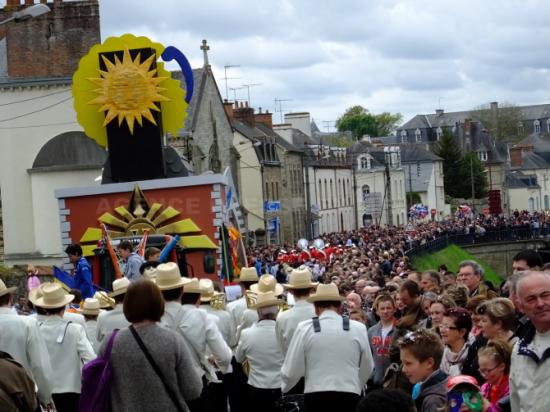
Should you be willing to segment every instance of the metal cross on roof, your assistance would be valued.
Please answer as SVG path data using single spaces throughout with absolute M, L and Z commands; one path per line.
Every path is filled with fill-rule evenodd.
M 207 51 L 211 49 L 210 48 L 208 44 L 206 39 L 204 39 L 203 41 L 202 39 L 202 44 L 200 48 L 203 52 L 204 62 L 204 66 L 208 66 L 209 64 L 208 55 Z

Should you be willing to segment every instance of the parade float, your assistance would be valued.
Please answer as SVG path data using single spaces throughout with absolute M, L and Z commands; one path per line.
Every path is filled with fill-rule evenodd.
M 117 244 L 123 240 L 130 240 L 140 255 L 146 247 L 155 246 L 162 250 L 161 259 L 177 262 L 182 273 L 187 276 L 231 279 L 237 266 L 235 260 L 240 233 L 235 212 L 238 207 L 230 174 L 208 174 L 190 177 L 181 159 L 173 149 L 162 144 L 166 132 L 176 135 L 183 126 L 187 107 L 193 92 L 193 77 L 191 68 L 185 56 L 173 46 L 165 47 L 146 38 L 126 34 L 120 37 L 112 37 L 95 46 L 81 60 L 73 78 L 74 106 L 79 124 L 83 127 L 85 134 L 107 150 L 108 155 L 99 186 L 67 188 L 56 190 L 55 195 L 58 199 L 62 244 L 80 243 L 85 257 L 92 263 L 94 285 L 109 289 L 112 281 L 123 274 L 122 265 L 116 251 Z M 169 72 L 165 70 L 163 61 L 175 60 L 181 68 L 184 82 L 174 80 Z M 65 270 L 72 266 L 66 260 Z

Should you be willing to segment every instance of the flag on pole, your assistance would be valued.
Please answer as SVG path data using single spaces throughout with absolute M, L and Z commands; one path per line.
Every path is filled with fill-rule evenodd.
M 227 229 L 223 223 L 219 228 L 219 238 L 221 241 L 221 254 L 222 262 L 221 273 L 220 278 L 227 282 L 232 282 L 234 273 L 233 272 L 233 268 L 231 251 L 229 234 Z

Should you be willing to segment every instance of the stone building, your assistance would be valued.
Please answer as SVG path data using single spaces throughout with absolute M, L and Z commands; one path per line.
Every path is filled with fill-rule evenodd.
M 362 226 L 373 224 L 380 224 L 401 225 L 407 223 L 407 213 L 405 175 L 401 162 L 401 154 L 398 146 L 386 147 L 377 147 L 364 140 L 356 142 L 348 151 L 348 155 L 353 159 L 354 181 L 354 196 L 357 207 L 358 223 Z
M 60 145 L 60 136 L 68 132 L 75 142 L 81 141 L 81 129 L 76 120 L 71 92 L 72 77 L 80 59 L 95 44 L 100 41 L 98 1 L 48 2 L 51 12 L 33 19 L 5 24 L 0 32 L 0 104 L 2 108 L 0 143 L 0 187 L 3 223 L 4 259 L 6 265 L 21 263 L 59 264 L 63 256 L 60 235 L 61 223 L 53 190 L 57 188 L 86 184 L 93 185 L 96 177 L 101 175 L 102 162 L 101 148 L 90 139 L 85 138 L 88 146 Z M 7 18 L 13 11 L 23 8 L 20 1 L 8 0 L 7 4 L 0 12 L 0 20 Z
M 298 210 L 298 219 L 303 219 L 306 223 L 306 237 L 313 238 L 325 233 L 354 229 L 356 225 L 355 210 L 355 201 L 352 190 L 353 182 L 351 161 L 344 147 L 334 147 L 324 143 L 312 133 L 312 124 L 309 113 L 305 112 L 285 114 L 285 123 L 273 126 L 275 131 L 295 147 L 303 150 L 303 172 L 305 195 L 305 213 L 301 214 Z
M 233 146 L 238 154 L 236 162 L 238 169 L 236 174 L 240 191 L 239 196 L 241 202 L 245 223 L 248 228 L 248 239 L 250 243 L 258 245 L 277 243 L 282 243 L 284 232 L 281 228 L 286 224 L 281 209 L 281 197 L 283 190 L 282 165 L 277 152 L 276 134 L 270 129 L 266 114 L 255 114 L 254 109 L 243 103 L 234 105 L 228 102 L 224 107 L 234 129 Z
M 235 154 L 232 148 L 233 133 L 230 121 L 225 111 L 222 99 L 208 59 L 209 46 L 203 41 L 202 49 L 204 56 L 204 64 L 202 68 L 193 69 L 194 87 L 194 92 L 188 107 L 184 126 L 179 132 L 177 136 L 172 136 L 168 139 L 169 145 L 176 149 L 185 160 L 194 174 L 198 175 L 208 171 L 216 173 L 223 173 L 227 168 L 231 169 L 233 176 L 236 171 L 234 162 Z M 180 72 L 173 72 L 172 76 L 182 82 L 182 87 L 186 88 Z

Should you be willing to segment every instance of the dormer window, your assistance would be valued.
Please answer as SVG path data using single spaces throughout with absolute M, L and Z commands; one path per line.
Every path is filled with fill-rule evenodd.
M 438 127 L 436 131 L 437 140 L 439 141 L 442 135 L 442 131 L 441 127 Z
M 407 141 L 407 132 L 404 130 L 402 130 L 401 133 L 401 143 L 406 143 Z
M 487 161 L 488 157 L 488 155 L 487 151 L 482 151 L 478 152 L 479 159 L 484 162 Z
M 360 159 L 360 169 L 371 169 L 371 158 L 368 156 L 362 156 Z
M 534 122 L 534 132 L 536 133 L 540 133 L 541 131 L 540 122 L 537 118 Z
M 416 129 L 415 132 L 415 138 L 417 143 L 421 142 L 422 134 L 420 129 Z

